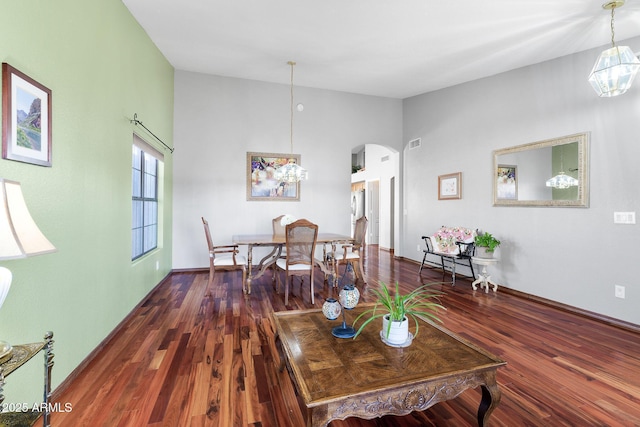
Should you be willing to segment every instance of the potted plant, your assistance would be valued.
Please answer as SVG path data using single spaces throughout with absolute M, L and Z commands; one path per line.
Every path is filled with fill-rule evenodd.
M 374 307 L 366 310 L 355 319 L 354 327 L 363 316 L 369 316 L 357 330 L 354 340 L 370 322 L 376 319 L 382 319 L 381 337 L 386 344 L 393 346 L 404 346 L 410 344 L 411 338 L 409 332 L 409 321 L 413 320 L 415 324 L 415 337 L 419 330 L 418 316 L 441 322 L 436 313 L 439 309 L 446 310 L 440 303 L 438 298 L 443 294 L 430 288 L 434 283 L 423 285 L 404 295 L 400 292 L 398 281 L 396 281 L 395 292 L 392 296 L 385 282 L 380 282 L 380 289 L 369 289 L 378 298 Z
M 477 252 L 477 256 L 483 258 L 492 258 L 495 249 L 502 243 L 491 234 L 487 232 L 479 232 L 475 237 L 474 242 L 478 250 Z

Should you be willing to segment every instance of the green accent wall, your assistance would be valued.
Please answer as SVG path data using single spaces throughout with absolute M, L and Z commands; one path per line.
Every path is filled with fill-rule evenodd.
M 59 0 L 53 1 L 22 0 L 3 3 L 0 15 L 0 59 L 52 90 L 52 168 L 0 159 L 0 177 L 21 182 L 27 204 L 34 219 L 46 236 L 59 249 L 56 253 L 0 263 L 13 272 L 13 284 L 0 313 L 0 339 L 16 344 L 40 341 L 48 329 L 54 332 L 54 363 L 52 384 L 55 389 L 171 270 L 172 226 L 172 156 L 143 129 L 130 123 L 135 112 L 140 121 L 169 145 L 173 147 L 173 88 L 174 70 L 120 0 Z M 161 229 L 158 249 L 135 262 L 131 260 L 131 162 L 133 131 L 165 154 L 160 210 Z M 38 357 L 7 378 L 4 403 L 36 402 L 42 397 L 42 357 Z

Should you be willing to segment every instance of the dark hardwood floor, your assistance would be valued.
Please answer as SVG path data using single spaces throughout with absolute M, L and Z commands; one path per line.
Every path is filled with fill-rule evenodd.
M 173 273 L 151 294 L 80 374 L 54 392 L 53 402 L 72 403 L 73 411 L 52 414 L 52 426 L 286 426 L 300 427 L 306 424 L 287 371 L 280 372 L 270 315 L 274 311 L 311 308 L 308 287 L 303 287 L 301 298 L 297 279 L 288 306 L 284 306 L 283 295 L 274 292 L 270 273 L 252 283 L 252 294 L 246 299 L 242 292 L 240 272 L 219 272 L 208 290 L 208 272 Z M 498 382 L 503 396 L 489 422 L 489 426 L 640 426 L 640 334 L 563 311 L 503 292 L 472 291 L 469 280 L 459 277 L 454 288 L 450 284 L 438 285 L 446 294 L 441 301 L 448 310 L 442 315 L 444 326 L 507 361 L 507 366 L 498 370 Z M 332 427 L 396 426 L 474 426 L 480 397 L 480 390 L 467 390 L 456 398 L 408 416 L 363 420 L 353 418 L 330 423 Z M 415 263 L 395 259 L 387 252 L 369 245 L 365 263 L 368 285 L 361 288 L 363 301 L 372 301 L 366 287 L 398 281 L 405 290 L 425 282 L 438 282 L 444 279 L 440 270 L 426 269 L 420 278 Z M 322 274 L 316 274 L 316 307 L 320 308 L 329 291 L 322 283 Z

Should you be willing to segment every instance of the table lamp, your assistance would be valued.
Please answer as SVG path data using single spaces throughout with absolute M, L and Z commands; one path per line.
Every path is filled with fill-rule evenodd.
M 26 205 L 21 189 L 20 183 L 0 178 L 0 261 L 21 258 L 54 252 L 56 249 L 41 232 L 33 220 Z M 10 270 L 0 265 L 0 309 L 3 304 L 12 282 L 12 274 Z M 4 341 L 0 341 L 0 363 L 11 357 L 12 348 L 10 344 Z

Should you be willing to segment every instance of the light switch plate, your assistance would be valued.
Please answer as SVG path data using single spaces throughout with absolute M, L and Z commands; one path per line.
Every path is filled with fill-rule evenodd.
M 636 222 L 636 218 L 635 212 L 614 212 L 614 223 L 617 224 L 635 224 Z

